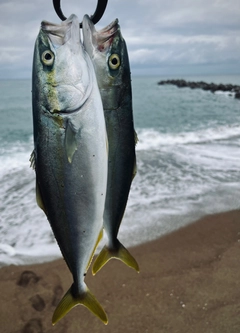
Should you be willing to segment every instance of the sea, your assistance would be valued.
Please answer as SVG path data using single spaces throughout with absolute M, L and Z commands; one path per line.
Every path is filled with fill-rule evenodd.
M 228 93 L 213 93 L 199 89 L 181 88 L 171 85 L 157 85 L 158 81 L 168 79 L 181 79 L 206 82 L 240 84 L 240 75 L 228 75 L 223 76 L 180 76 L 132 77 L 134 122 L 139 141 L 136 147 L 138 173 L 133 181 L 126 210 L 119 232 L 119 239 L 127 248 L 153 240 L 190 223 L 205 215 L 236 209 L 240 208 L 240 100 Z M 31 100 L 31 80 L 0 80 L 0 266 L 13 264 L 18 265 L 50 261 L 62 257 L 46 217 L 36 203 L 35 196 L 35 171 L 31 169 L 29 160 L 33 147 L 33 134 Z

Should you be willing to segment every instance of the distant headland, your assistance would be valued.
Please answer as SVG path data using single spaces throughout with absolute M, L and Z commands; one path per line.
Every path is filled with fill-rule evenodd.
M 202 89 L 207 91 L 211 91 L 213 93 L 217 91 L 229 92 L 229 94 L 235 94 L 235 98 L 236 98 L 240 99 L 240 87 L 239 85 L 225 84 L 205 83 L 207 82 L 199 81 L 195 82 L 191 81 L 186 81 L 182 79 L 178 79 L 176 80 L 166 80 L 160 81 L 159 80 L 158 85 L 163 85 L 168 84 L 175 85 L 180 88 L 188 87 L 192 89 Z

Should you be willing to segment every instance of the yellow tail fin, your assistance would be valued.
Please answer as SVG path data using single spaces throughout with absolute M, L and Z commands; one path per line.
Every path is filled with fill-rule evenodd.
M 52 319 L 52 324 L 54 325 L 62 318 L 74 307 L 80 304 L 85 306 L 101 320 L 102 320 L 105 325 L 107 325 L 108 321 L 107 316 L 104 310 L 100 304 L 96 299 L 89 289 L 87 289 L 85 293 L 77 297 L 73 296 L 72 292 L 72 288 L 70 288 L 66 294 L 64 296 L 58 305 L 54 312 Z
M 109 250 L 105 245 L 104 247 L 99 254 L 94 263 L 92 269 L 92 274 L 95 275 L 110 259 L 114 258 L 120 260 L 128 266 L 134 269 L 138 272 L 139 272 L 139 268 L 138 264 L 134 258 L 124 246 L 120 243 L 119 242 L 119 246 L 118 250 Z

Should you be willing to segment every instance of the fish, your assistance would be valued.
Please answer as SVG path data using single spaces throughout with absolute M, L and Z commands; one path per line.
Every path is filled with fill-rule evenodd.
M 66 20 L 60 24 L 42 21 L 40 30 L 35 43 L 32 76 L 32 105 L 34 136 L 34 149 L 30 159 L 31 165 L 36 171 L 36 195 L 38 205 L 45 213 L 50 224 L 60 249 L 73 278 L 73 284 L 63 297 L 54 312 L 52 319 L 53 325 L 68 313 L 74 306 L 81 304 L 85 306 L 107 325 L 107 315 L 98 301 L 88 288 L 84 280 L 97 245 L 102 236 L 103 231 L 103 216 L 107 183 L 108 149 L 107 136 L 102 103 L 93 66 L 89 56 L 85 50 L 80 38 L 79 22 L 77 16 L 73 14 Z
M 118 233 L 125 211 L 132 181 L 137 172 L 135 146 L 137 142 L 137 135 L 134 129 L 130 67 L 126 43 L 122 36 L 117 18 L 104 29 L 97 31 L 88 15 L 84 15 L 82 24 L 83 44 L 93 63 L 101 96 L 103 104 L 109 146 L 108 165 L 108 175 L 107 190 L 103 221 L 104 229 L 108 237 L 108 242 L 103 248 L 96 259 L 92 267 L 92 272 L 94 276 L 110 259 L 115 258 L 120 260 L 130 267 L 139 272 L 139 266 L 136 260 L 118 239 Z

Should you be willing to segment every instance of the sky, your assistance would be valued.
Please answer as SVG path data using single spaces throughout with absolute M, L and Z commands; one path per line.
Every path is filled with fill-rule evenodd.
M 127 44 L 132 75 L 173 75 L 240 74 L 240 0 L 234 0 L 135 0 L 108 0 L 107 8 L 100 22 L 96 24 L 96 30 L 101 29 L 118 17 L 122 34 Z M 45 20 L 56 23 L 61 22 L 54 10 L 52 0 L 0 0 L 0 79 L 15 78 L 31 78 L 33 51 L 35 42 L 40 26 L 41 21 Z M 61 8 L 66 17 L 73 13 L 81 20 L 84 14 L 93 14 L 98 0 L 61 0 Z

